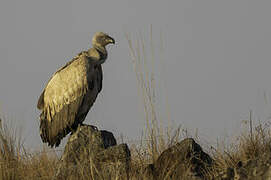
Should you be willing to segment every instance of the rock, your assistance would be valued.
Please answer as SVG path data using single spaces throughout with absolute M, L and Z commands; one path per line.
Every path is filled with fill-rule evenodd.
M 248 160 L 244 162 L 240 161 L 237 163 L 236 167 L 228 167 L 226 172 L 224 172 L 224 176 L 222 177 L 219 176 L 214 178 L 214 180 L 271 180 L 271 175 L 270 156 L 269 158 L 267 154 L 266 156 L 262 156 L 267 158 L 257 158 Z
M 147 165 L 145 168 L 144 168 L 142 172 L 143 173 L 142 177 L 143 176 L 142 180 L 154 180 L 154 170 L 155 172 L 154 165 L 152 164 Z
M 147 167 L 145 171 L 146 176 L 150 176 L 152 173 L 152 179 L 188 179 L 190 180 L 203 179 L 204 173 L 208 167 L 211 167 L 213 161 L 209 155 L 205 153 L 199 145 L 191 138 L 187 138 L 173 146 L 164 151 L 155 162 Z
M 70 136 L 67 143 L 63 154 L 58 165 L 58 169 L 54 179 L 109 179 L 128 179 L 129 177 L 130 151 L 127 145 L 125 144 L 116 145 L 116 140 L 111 132 L 105 131 L 99 131 L 96 127 L 87 125 L 82 125 Z
M 223 173 L 223 171 L 219 173 L 222 173 L 212 179 L 217 180 L 234 180 L 235 174 L 235 170 L 236 169 L 232 168 L 229 167 L 225 169 Z
M 255 180 L 253 179 L 262 180 L 271 180 L 270 173 L 270 155 L 265 155 L 266 158 L 252 159 L 249 160 L 245 162 L 242 162 L 242 166 L 235 168 L 235 174 L 234 179 L 237 180 Z

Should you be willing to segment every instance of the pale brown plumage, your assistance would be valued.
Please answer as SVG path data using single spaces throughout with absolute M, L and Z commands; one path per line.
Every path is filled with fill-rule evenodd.
M 92 106 L 102 88 L 102 79 L 103 77 L 101 64 L 104 63 L 107 57 L 106 44 L 115 43 L 113 38 L 102 32 L 98 32 L 93 36 L 92 43 L 93 47 L 86 51 L 81 52 L 63 67 L 58 70 L 51 78 L 47 84 L 40 97 L 37 106 L 42 112 L 40 116 L 40 134 L 42 141 L 52 147 L 59 145 L 62 138 L 72 131 L 76 130 L 77 126 L 83 122 L 88 112 Z

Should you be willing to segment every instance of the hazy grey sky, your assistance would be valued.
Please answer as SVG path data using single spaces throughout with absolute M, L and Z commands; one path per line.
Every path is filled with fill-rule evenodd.
M 116 39 L 117 45 L 109 47 L 109 55 L 108 60 L 104 65 L 104 76 L 103 89 L 85 122 L 90 123 L 94 122 L 100 128 L 113 131 L 117 137 L 121 133 L 131 138 L 138 138 L 144 127 L 144 122 L 137 90 L 136 80 L 129 54 L 128 43 L 123 33 L 128 32 L 132 34 L 142 31 L 147 36 L 150 24 L 153 26 L 154 38 L 160 38 L 159 33 L 162 32 L 165 43 L 165 59 L 164 78 L 170 106 L 171 117 L 175 124 L 181 124 L 193 130 L 198 128 L 201 138 L 224 136 L 228 132 L 234 132 L 239 129 L 241 120 L 247 118 L 249 109 L 255 110 L 258 118 L 265 119 L 271 112 L 270 104 L 264 104 L 264 93 L 271 96 L 271 26 L 270 22 L 271 14 L 271 1 L 257 0 L 229 0 L 225 1 L 215 0 L 196 1 L 188 0 L 175 0 L 170 1 L 158 0 L 116 0 L 112 1 L 98 0 L 46 0 L 1 0 L 0 8 L 0 111 L 14 124 L 18 126 L 22 125 L 27 146 L 37 147 L 41 145 L 38 128 L 38 118 L 39 112 L 36 108 L 37 99 L 51 75 L 61 66 L 82 50 L 89 48 L 92 35 L 97 31 L 105 31 Z

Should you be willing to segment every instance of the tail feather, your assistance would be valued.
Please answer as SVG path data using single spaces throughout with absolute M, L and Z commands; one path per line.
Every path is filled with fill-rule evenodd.
M 61 116 L 64 115 L 60 113 L 56 113 L 52 120 L 50 122 L 46 117 L 46 113 L 42 112 L 40 116 L 40 135 L 43 143 L 48 143 L 49 146 L 54 147 L 58 147 L 61 141 L 66 135 L 70 133 L 75 126 L 74 124 L 64 124 L 66 123 L 62 120 L 67 118 L 67 116 L 63 117 Z M 68 118 L 73 118 L 72 116 Z
M 45 116 L 43 112 L 40 114 L 40 136 L 42 140 L 42 142 L 46 143 L 47 141 L 48 143 L 48 134 L 47 130 L 48 128 L 47 123 L 47 119 L 46 121 Z

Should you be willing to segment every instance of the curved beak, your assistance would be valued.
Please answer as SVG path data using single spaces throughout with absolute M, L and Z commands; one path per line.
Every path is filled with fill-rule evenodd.
M 112 37 L 108 36 L 108 43 L 115 44 L 115 41 Z

